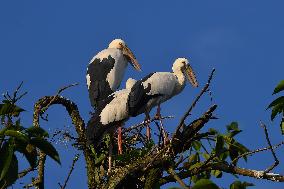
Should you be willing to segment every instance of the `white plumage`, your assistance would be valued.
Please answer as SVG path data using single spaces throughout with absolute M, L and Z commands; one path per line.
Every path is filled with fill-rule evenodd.
M 158 72 L 152 73 L 145 77 L 141 80 L 136 83 L 131 93 L 143 94 L 145 95 L 141 95 L 140 99 L 133 101 L 130 105 L 132 109 L 131 114 L 135 116 L 143 112 L 147 114 L 150 112 L 153 107 L 158 105 L 166 101 L 176 95 L 180 93 L 184 88 L 186 83 L 185 81 L 187 76 L 188 79 L 194 87 L 197 87 L 198 85 L 195 75 L 186 58 L 179 58 L 175 60 L 172 68 L 173 72 Z M 137 104 L 145 104 L 139 109 L 136 108 Z M 143 86 L 142 88 L 138 85 Z M 135 95 L 131 94 L 129 95 Z
M 173 72 L 172 73 L 168 72 L 158 72 L 152 73 L 145 77 L 141 80 L 136 82 L 137 83 L 133 86 L 129 95 L 129 114 L 132 116 L 136 116 L 144 112 L 146 116 L 146 120 L 150 119 L 149 113 L 154 106 L 158 106 L 156 117 L 161 117 L 160 112 L 160 104 L 168 100 L 174 96 L 178 94 L 184 89 L 185 85 L 185 78 L 187 77 L 188 79 L 194 87 L 197 87 L 198 85 L 195 75 L 186 58 L 179 58 L 175 60 L 172 68 Z M 151 135 L 150 129 L 148 124 L 147 127 L 147 138 L 150 139 Z
M 115 92 L 110 96 L 113 96 L 113 100 L 110 101 L 103 109 L 100 114 L 101 123 L 104 125 L 106 125 L 113 122 L 118 121 L 124 120 L 128 118 L 129 117 L 128 110 L 128 105 L 127 100 L 128 102 L 128 96 L 130 92 L 132 86 L 135 84 L 136 80 L 129 78 L 126 83 L 126 88 Z
M 141 70 L 139 65 L 134 55 L 131 51 L 127 46 L 123 40 L 119 39 L 115 39 L 110 43 L 108 48 L 101 51 L 91 59 L 87 71 L 86 77 L 89 94 L 90 99 L 92 106 L 98 107 L 99 102 L 118 89 L 123 78 L 128 62 L 130 62 L 136 70 Z

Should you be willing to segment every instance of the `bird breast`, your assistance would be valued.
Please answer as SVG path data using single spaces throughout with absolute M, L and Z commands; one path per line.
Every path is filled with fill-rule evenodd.
M 106 80 L 107 80 L 112 91 L 116 91 L 119 87 L 124 75 L 126 67 L 127 67 L 127 61 L 123 54 L 121 50 L 114 48 L 107 48 L 109 49 L 105 49 L 98 53 L 93 59 L 99 58 L 102 60 L 103 58 L 107 58 L 110 56 L 115 60 L 114 67 L 108 72 Z

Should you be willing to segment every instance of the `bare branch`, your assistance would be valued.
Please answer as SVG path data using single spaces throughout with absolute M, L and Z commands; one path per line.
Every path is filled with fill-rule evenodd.
M 58 183 L 61 188 L 61 189 L 65 189 L 72 173 L 74 169 L 75 165 L 78 160 L 80 156 L 79 154 L 76 154 L 74 158 L 72 163 L 71 168 L 65 181 L 63 185 L 63 186 L 59 183 Z
M 213 69 L 206 84 L 203 89 L 202 89 L 200 93 L 195 99 L 189 108 L 181 119 L 177 128 L 176 129 L 175 134 L 174 132 L 173 139 L 177 133 L 184 124 L 185 119 L 190 115 L 190 113 L 195 106 L 196 104 L 204 93 L 206 92 L 209 87 L 215 71 L 215 69 Z
M 185 189 L 189 189 L 189 187 L 187 187 L 185 183 L 183 181 L 176 173 L 172 168 L 170 168 L 166 171 L 171 175 L 172 175 L 172 176 L 180 185 L 181 186 Z
M 262 179 L 279 182 L 284 182 L 284 175 L 282 175 L 274 173 L 264 173 L 264 171 L 254 170 L 242 168 L 235 166 L 232 165 L 225 162 L 221 162 L 217 163 L 210 163 L 201 169 L 199 168 L 195 168 L 191 170 L 182 171 L 176 174 L 182 179 L 184 179 L 198 174 L 201 172 L 212 170 L 217 170 L 225 172 L 231 174 L 235 174 L 243 176 L 251 177 L 257 179 Z M 174 179 L 172 175 L 170 175 L 160 179 L 160 185 L 163 185 L 167 183 L 173 182 L 177 181 Z
M 231 164 L 232 164 L 236 163 L 239 159 L 245 156 L 252 155 L 259 152 L 266 151 L 272 148 L 272 149 L 276 149 L 283 145 L 284 145 L 284 141 L 282 141 L 282 142 L 274 146 L 271 146 L 263 148 L 258 149 L 251 151 L 241 154 L 232 161 Z
M 19 173 L 18 174 L 18 178 L 21 178 L 28 174 L 28 173 L 33 171 L 37 169 L 34 169 L 36 168 L 30 167 L 24 170 Z
M 271 152 L 273 156 L 275 161 L 273 165 L 272 165 L 264 171 L 265 174 L 269 172 L 275 168 L 279 163 L 279 160 L 277 158 L 275 153 L 273 149 L 269 138 L 268 131 L 266 125 L 262 122 L 260 122 L 260 123 L 264 130 L 267 142 L 269 146 Z
M 141 127 L 145 127 L 145 121 L 144 121 L 140 123 L 132 126 L 128 128 L 124 129 L 123 129 L 122 133 L 128 132 L 134 129 L 140 128 Z M 161 119 L 170 119 L 175 117 L 173 116 L 164 116 L 166 117 L 158 118 L 155 117 L 150 120 L 150 122 L 157 121 Z

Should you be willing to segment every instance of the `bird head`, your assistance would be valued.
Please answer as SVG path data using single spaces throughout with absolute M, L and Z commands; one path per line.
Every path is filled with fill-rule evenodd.
M 115 39 L 109 44 L 109 48 L 116 48 L 122 50 L 122 51 L 124 55 L 131 64 L 137 71 L 141 71 L 141 67 L 136 58 L 132 52 L 127 46 L 125 42 L 121 39 Z
M 131 89 L 134 85 L 136 82 L 136 80 L 132 78 L 129 78 L 126 82 L 126 89 Z
M 184 74 L 185 74 L 188 80 L 191 84 L 194 87 L 198 87 L 198 83 L 194 72 L 192 68 L 189 63 L 188 59 L 184 58 L 177 58 L 174 63 L 172 68 L 174 72 L 179 71 L 180 71 Z

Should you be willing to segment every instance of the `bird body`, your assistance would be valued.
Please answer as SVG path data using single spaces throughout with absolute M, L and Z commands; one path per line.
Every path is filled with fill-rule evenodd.
M 122 51 L 118 49 L 112 48 L 107 48 L 109 49 L 105 49 L 97 54 L 91 61 L 90 64 L 94 63 L 93 62 L 99 61 L 101 62 L 97 65 L 97 69 L 93 69 L 89 71 L 92 72 L 92 70 L 98 70 L 101 72 L 97 72 L 98 76 L 100 80 L 106 79 L 107 83 L 108 83 L 111 90 L 114 91 L 118 88 L 123 78 L 126 69 L 128 65 L 128 61 L 127 60 L 123 55 Z M 104 73 L 104 72 L 108 72 L 109 73 Z M 106 59 L 105 60 L 105 61 L 102 60 Z M 107 64 L 105 65 L 102 64 Z
M 114 132 L 115 129 L 125 121 L 129 118 L 128 107 L 128 103 L 129 93 L 131 92 L 131 88 L 135 82 L 136 81 L 132 79 L 128 79 L 126 83 L 126 88 L 115 92 L 110 95 L 101 102 L 96 111 L 88 123 L 86 131 L 87 136 L 88 140 L 88 144 L 99 144 L 99 142 L 103 137 L 106 133 Z
M 98 107 L 99 103 L 109 95 L 114 92 L 118 89 L 122 80 L 129 61 L 131 62 L 134 68 L 138 70 L 141 70 L 139 65 L 135 57 L 131 51 L 126 45 L 124 41 L 120 39 L 115 39 L 109 44 L 109 48 L 103 50 L 93 57 L 89 64 L 87 69 L 87 73 L 86 77 L 90 100 L 93 107 Z
M 145 113 L 149 113 L 153 107 L 158 105 L 168 100 L 174 96 L 180 93 L 184 88 L 186 84 L 186 78 L 187 76 L 194 87 L 198 85 L 193 71 L 189 65 L 187 59 L 183 58 L 178 58 L 173 65 L 173 72 L 155 72 L 148 75 L 144 78 L 136 82 L 132 88 L 130 94 L 129 113 L 130 111 L 131 116 L 135 116 L 140 114 L 144 112 Z M 137 107 L 141 107 L 138 110 Z

